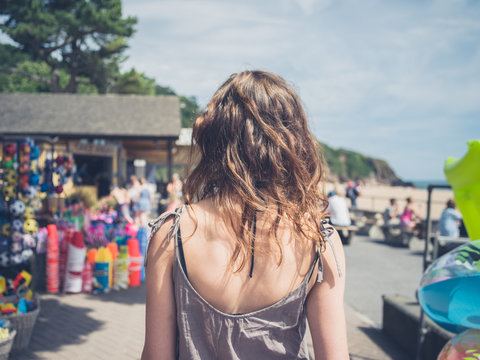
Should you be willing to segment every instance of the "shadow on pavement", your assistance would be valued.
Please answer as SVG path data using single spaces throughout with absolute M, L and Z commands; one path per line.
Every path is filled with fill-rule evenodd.
M 405 246 L 397 243 L 389 242 L 384 241 L 386 240 L 380 239 L 369 239 L 370 241 L 371 242 L 382 245 L 392 247 L 392 248 L 409 249 Z
M 92 294 L 87 297 L 90 298 L 101 301 L 108 302 L 114 302 L 118 304 L 145 304 L 146 300 L 146 287 L 144 282 L 138 287 L 131 287 L 125 290 L 115 291 L 111 291 L 107 293 L 96 294 Z
M 390 339 L 379 329 L 371 327 L 359 327 L 358 329 L 364 333 L 386 354 L 393 360 L 407 360 L 411 359 L 402 351 L 397 344 Z M 355 357 L 355 354 L 351 354 L 353 359 L 362 359 L 366 360 L 371 358 L 365 357 Z
M 41 303 L 41 310 L 37 319 L 30 342 L 29 349 L 20 353 L 10 357 L 10 359 L 40 359 L 33 353 L 45 351 L 53 352 L 65 345 L 83 343 L 90 333 L 94 332 L 103 325 L 103 322 L 97 320 L 89 316 L 91 309 L 82 307 L 75 307 L 64 304 L 55 299 L 43 299 Z

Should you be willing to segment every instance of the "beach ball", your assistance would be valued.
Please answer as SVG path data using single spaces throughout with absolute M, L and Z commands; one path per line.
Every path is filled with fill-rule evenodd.
M 0 266 L 5 267 L 7 267 L 9 265 L 10 261 L 10 257 L 8 252 L 3 252 L 1 253 L 0 254 Z
M 445 344 L 437 358 L 437 360 L 449 360 L 480 359 L 480 330 L 476 329 L 469 329 L 457 335 Z
M 12 231 L 16 231 L 21 232 L 23 231 L 23 221 L 19 219 L 14 219 L 11 224 L 11 227 Z
M 18 253 L 22 251 L 22 244 L 19 242 L 13 242 L 10 249 L 12 253 Z
M 21 242 L 23 237 L 23 236 L 22 232 L 18 231 L 13 231 L 11 235 L 11 238 L 13 242 Z
M 32 206 L 26 206 L 23 214 L 23 218 L 27 219 L 34 218 L 35 214 L 34 215 L 34 210 Z
M 30 199 L 36 198 L 35 197 L 37 192 L 36 188 L 32 186 L 29 186 L 22 190 L 23 195 L 27 198 Z
M 24 234 L 22 238 L 23 247 L 26 248 L 33 248 L 36 246 L 36 242 L 34 237 L 30 234 Z
M 447 330 L 457 333 L 469 328 L 480 329 L 480 239 L 463 245 L 456 248 L 437 259 L 428 267 L 422 277 L 418 291 L 419 302 L 425 314 L 438 324 Z
M 25 233 L 31 234 L 35 234 L 38 230 L 39 227 L 37 222 L 35 219 L 31 219 L 30 217 L 30 219 L 26 219 L 23 226 L 24 228 Z
M 10 198 L 15 196 L 15 190 L 13 186 L 7 185 L 9 186 L 5 186 L 2 188 L 2 192 L 5 198 Z
M 24 213 L 25 209 L 25 204 L 20 200 L 15 200 L 10 206 L 10 212 L 13 216 L 17 217 L 22 215 Z
M 22 261 L 25 262 L 29 261 L 29 259 L 33 256 L 33 252 L 32 249 L 24 249 L 21 253 Z
M 10 260 L 11 264 L 15 265 L 19 265 L 19 264 L 23 263 L 23 259 L 21 255 L 21 253 L 11 254 Z
M 18 178 L 18 176 L 15 170 L 8 170 L 5 175 L 4 177 L 7 182 L 11 185 L 15 184 Z

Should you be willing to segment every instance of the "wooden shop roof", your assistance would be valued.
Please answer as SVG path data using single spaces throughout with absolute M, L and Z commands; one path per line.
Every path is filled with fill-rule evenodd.
M 60 136 L 70 138 L 106 138 L 129 139 L 177 139 L 181 131 L 180 108 L 179 99 L 175 96 L 108 95 L 90 95 L 68 94 L 38 93 L 33 94 L 21 93 L 1 93 L 0 98 L 0 135 Z

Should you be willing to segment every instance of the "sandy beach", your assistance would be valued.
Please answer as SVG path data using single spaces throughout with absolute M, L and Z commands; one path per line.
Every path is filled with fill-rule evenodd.
M 396 198 L 401 212 L 405 206 L 407 197 L 411 197 L 415 202 L 420 213 L 425 217 L 427 213 L 427 201 L 428 193 L 426 189 L 419 189 L 411 187 L 395 187 L 384 185 L 376 185 L 364 184 L 362 188 L 361 194 L 357 201 L 359 209 L 383 212 L 389 204 L 389 198 Z M 432 204 L 431 209 L 432 219 L 438 219 L 442 212 L 448 199 L 453 199 L 453 191 L 449 190 L 440 189 L 432 191 Z M 327 184 L 326 188 L 327 192 L 336 188 L 344 191 L 347 184 Z

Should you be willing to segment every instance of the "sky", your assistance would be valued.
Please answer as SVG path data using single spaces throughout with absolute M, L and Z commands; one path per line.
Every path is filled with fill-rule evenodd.
M 405 180 L 443 180 L 443 163 L 450 156 L 460 159 L 466 152 L 468 139 L 480 139 L 480 14 L 480 1 L 442 0 L 437 1 L 407 0 L 390 1 L 356 0 L 123 0 L 123 12 L 138 17 L 137 32 L 130 41 L 129 58 L 124 65 L 125 69 L 133 67 L 183 95 L 196 96 L 200 105 L 204 106 L 219 86 L 232 73 L 252 69 L 261 69 L 278 73 L 294 86 L 302 99 L 315 137 L 330 146 L 346 148 L 388 161 L 398 176 Z
M 135 69 L 156 80 L 158 84 L 171 87 L 179 94 L 197 97 L 200 106 L 205 106 L 215 91 L 232 73 L 246 70 L 259 69 L 275 72 L 292 84 L 302 99 L 314 137 L 330 146 L 353 150 L 388 162 L 399 177 L 405 180 L 444 180 L 443 165 L 447 157 L 461 158 L 467 151 L 467 140 L 480 138 L 480 13 L 480 0 L 361 0 L 122 0 L 124 14 L 138 17 L 137 31 L 129 41 L 128 59 L 123 65 L 124 70 Z

